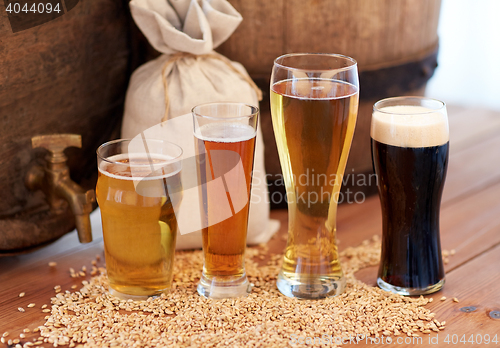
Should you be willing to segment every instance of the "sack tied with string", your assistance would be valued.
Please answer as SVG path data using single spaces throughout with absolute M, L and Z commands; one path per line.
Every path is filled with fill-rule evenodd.
M 132 75 L 126 97 L 122 131 L 122 138 L 133 138 L 142 132 L 150 137 L 160 137 L 181 146 L 185 154 L 194 152 L 193 123 L 189 114 L 195 105 L 211 102 L 240 102 L 258 106 L 261 93 L 249 76 L 243 66 L 215 52 L 214 49 L 227 39 L 242 21 L 241 15 L 225 0 L 131 0 L 130 6 L 133 19 L 153 47 L 163 54 L 138 68 Z M 264 164 L 264 146 L 260 125 L 257 132 L 247 243 L 248 244 L 266 243 L 279 227 L 279 222 L 269 219 L 269 203 Z M 199 210 L 199 203 L 185 195 L 176 214 L 180 227 L 189 225 L 195 210 Z M 201 248 L 201 230 L 196 232 L 177 235 L 177 249 Z M 193 180 L 194 166 L 189 166 L 182 169 L 183 184 Z

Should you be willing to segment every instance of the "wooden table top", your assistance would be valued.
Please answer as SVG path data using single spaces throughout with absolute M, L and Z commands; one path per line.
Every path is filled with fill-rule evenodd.
M 424 335 L 422 346 L 443 346 L 456 344 L 465 347 L 500 345 L 500 113 L 476 108 L 467 108 L 448 106 L 450 125 L 450 160 L 441 209 L 441 244 L 443 249 L 457 251 L 445 266 L 446 272 L 446 283 L 443 290 L 430 296 L 435 300 L 427 305 L 440 321 L 447 321 L 446 329 L 436 334 Z M 54 285 L 60 285 L 63 291 L 70 290 L 72 285 L 80 285 L 82 279 L 68 277 L 68 268 L 80 269 L 84 264 L 90 269 L 90 261 L 97 255 L 101 256 L 101 266 L 104 262 L 102 238 L 85 245 L 78 245 L 76 234 L 69 234 L 50 246 L 30 254 L 0 258 L 0 337 L 5 330 L 11 333 L 8 338 L 17 338 L 24 328 L 32 329 L 45 323 L 42 304 L 50 305 L 50 299 L 54 294 Z M 349 246 L 357 246 L 364 240 L 381 233 L 381 214 L 378 196 L 370 196 L 361 204 L 345 204 L 340 206 L 338 212 L 338 235 L 340 251 Z M 357 272 L 356 277 L 368 284 L 375 285 L 377 267 L 370 267 Z M 282 222 L 278 236 L 287 234 L 287 212 L 279 210 L 271 213 L 272 217 Z M 473 334 L 476 341 L 487 334 L 492 338 L 497 335 L 497 343 L 479 344 L 468 341 Z M 280 237 L 271 239 L 272 250 L 283 250 L 286 241 Z M 47 266 L 50 261 L 58 262 L 56 267 Z M 357 346 L 387 346 L 362 343 Z M 412 347 L 416 345 L 397 344 L 398 347 Z M 27 308 L 28 303 L 35 303 L 35 308 Z M 466 307 L 476 309 L 470 312 L 464 311 Z M 23 307 L 26 311 L 21 313 L 17 307 Z M 26 338 L 37 337 L 30 332 Z M 24 297 L 18 297 L 21 292 L 27 293 Z M 459 302 L 454 302 L 451 298 L 457 298 Z M 465 343 L 459 342 L 465 336 Z M 446 301 L 440 300 L 445 295 Z M 41 346 L 52 346 L 47 343 Z M 449 345 L 445 340 L 448 336 Z

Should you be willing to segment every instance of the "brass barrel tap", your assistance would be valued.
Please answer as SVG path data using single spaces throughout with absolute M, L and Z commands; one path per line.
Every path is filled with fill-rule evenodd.
M 52 210 L 56 213 L 62 213 L 66 208 L 68 203 L 75 217 L 76 227 L 80 243 L 88 243 L 92 241 L 92 234 L 89 214 L 92 212 L 92 203 L 95 202 L 95 194 L 94 190 L 84 191 L 80 186 L 70 179 L 69 170 L 67 163 L 67 158 L 63 152 L 65 148 L 73 146 L 81 148 L 81 136 L 74 134 L 59 134 L 55 135 L 46 135 L 36 136 L 32 138 L 32 148 L 42 147 L 50 151 L 45 158 L 45 166 L 35 165 L 29 169 L 25 179 L 26 186 L 31 190 L 42 190 Z

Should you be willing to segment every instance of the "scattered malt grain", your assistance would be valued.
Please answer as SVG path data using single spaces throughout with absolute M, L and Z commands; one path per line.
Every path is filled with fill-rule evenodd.
M 177 252 L 174 268 L 174 282 L 171 292 L 145 301 L 120 300 L 109 294 L 105 269 L 100 267 L 94 271 L 100 272 L 87 281 L 82 282 L 83 287 L 79 291 L 60 293 L 51 299 L 53 309 L 47 309 L 46 324 L 39 328 L 43 341 L 37 341 L 37 345 L 47 342 L 54 346 L 85 347 L 155 346 L 200 347 L 233 346 L 237 347 L 254 346 L 285 346 L 289 344 L 291 334 L 313 337 L 320 337 L 324 333 L 337 337 L 360 334 L 372 337 L 383 335 L 397 335 L 414 336 L 441 330 L 444 326 L 444 322 L 438 325 L 434 322 L 434 314 L 424 306 L 433 300 L 429 298 L 410 298 L 386 292 L 356 280 L 353 273 L 365 267 L 378 265 L 380 258 L 380 238 L 374 238 L 355 248 L 348 248 L 340 254 L 347 281 L 346 290 L 341 296 L 315 301 L 291 299 L 280 294 L 275 285 L 277 275 L 281 267 L 282 255 L 271 255 L 265 265 L 261 255 L 268 255 L 267 247 L 247 248 L 245 264 L 249 280 L 255 285 L 251 293 L 245 298 L 215 301 L 201 297 L 195 292 L 203 262 L 202 251 Z

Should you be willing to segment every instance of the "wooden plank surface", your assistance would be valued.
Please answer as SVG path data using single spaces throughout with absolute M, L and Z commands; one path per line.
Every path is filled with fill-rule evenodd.
M 463 115 L 460 108 L 453 110 L 455 118 L 450 117 L 450 128 L 455 135 L 451 138 L 452 150 L 448 180 L 446 185 L 450 186 L 441 210 L 441 233 L 442 249 L 455 249 L 456 254 L 449 257 L 449 263 L 445 265 L 446 273 L 446 283 L 443 290 L 431 296 L 435 301 L 425 306 L 435 313 L 438 320 L 447 322 L 446 329 L 437 335 L 423 335 L 421 343 L 398 344 L 397 347 L 440 346 L 453 345 L 451 339 L 461 339 L 464 334 L 468 341 L 473 334 L 475 340 L 488 334 L 492 337 L 496 334 L 500 335 L 500 320 L 491 318 L 490 313 L 495 310 L 500 311 L 500 231 L 500 179 L 498 155 L 500 142 L 500 131 L 490 131 L 500 126 L 495 119 L 500 113 L 480 113 L 478 118 L 485 121 L 474 126 L 472 109 L 467 109 Z M 45 315 L 40 308 L 43 304 L 50 305 L 50 297 L 55 295 L 53 287 L 59 284 L 63 291 L 70 290 L 72 285 L 80 286 L 82 280 L 90 277 L 74 279 L 69 276 L 69 267 L 79 271 L 84 264 L 89 270 L 97 253 L 103 260 L 102 241 L 97 241 L 88 245 L 77 245 L 74 240 L 67 239 L 76 236 L 68 236 L 55 244 L 32 254 L 0 259 L 0 334 L 7 330 L 17 337 L 24 328 L 30 329 L 43 324 Z M 370 196 L 361 204 L 342 204 L 338 211 L 338 234 L 340 250 L 357 245 L 363 240 L 381 233 L 381 220 L 378 196 Z M 286 244 L 287 228 L 287 211 L 272 211 L 272 217 L 281 221 L 281 230 L 268 244 L 271 253 L 281 254 Z M 377 274 L 377 267 L 369 267 L 356 273 L 356 277 L 368 284 L 374 285 Z M 468 183 L 461 181 L 472 175 L 480 176 L 477 182 Z M 459 310 L 466 306 L 475 306 L 476 310 L 467 314 Z M 466 342 L 463 347 L 496 346 Z M 386 346 L 361 342 L 358 346 Z M 57 261 L 57 266 L 49 268 L 48 261 Z M 35 308 L 27 308 L 28 303 L 36 303 Z M 27 293 L 23 298 L 17 297 L 21 291 Z M 37 336 L 30 332 L 26 337 L 31 339 Z M 458 304 L 452 301 L 453 297 L 459 298 Z M 26 312 L 18 312 L 18 307 L 24 308 Z M 443 302 L 439 300 L 443 296 L 448 298 Z M 450 341 L 450 345 L 445 342 L 446 336 Z M 483 122 L 489 122 L 490 127 L 485 126 Z
M 42 255 L 36 264 L 20 265 L 9 270 L 2 267 L 0 271 L 0 334 L 6 331 L 16 335 L 10 338 L 16 338 L 26 328 L 31 330 L 45 323 L 44 317 L 50 313 L 44 313 L 41 308 L 45 303 L 50 310 L 51 304 L 50 298 L 56 295 L 54 287 L 60 284 L 62 291 L 68 290 L 73 291 L 70 286 L 77 285 L 79 290 L 82 286 L 82 281 L 90 279 L 89 275 L 77 278 L 70 278 L 69 267 L 79 271 L 85 265 L 89 271 L 92 267 L 91 262 L 98 254 L 101 259 L 99 265 L 104 266 L 103 246 L 102 241 L 76 247 L 65 252 L 61 252 L 56 255 Z M 36 333 L 25 334 L 27 339 L 38 337 Z M 49 267 L 48 262 L 57 262 L 56 267 Z M 31 308 L 26 307 L 31 303 L 35 303 L 35 307 Z M 18 307 L 24 308 L 25 312 L 19 312 Z M 21 292 L 25 293 L 24 297 L 18 297 Z M 2 264 L 0 259 L 0 267 Z
M 453 153 L 457 153 L 461 151 L 491 138 L 500 131 L 500 114 L 498 111 L 486 109 L 479 107 L 467 107 L 447 106 L 448 115 L 450 119 L 449 125 L 450 127 L 450 141 Z
M 500 137 L 496 136 L 500 133 L 500 112 L 476 107 L 466 107 L 448 106 L 450 133 L 450 159 L 447 177 L 443 195 L 443 207 L 462 197 L 492 185 L 500 181 L 500 141 Z
M 487 138 L 480 142 L 464 149 L 456 153 L 452 152 L 452 142 L 450 146 L 451 155 L 448 170 L 448 174 L 443 194 L 443 206 L 456 201 L 460 198 L 479 190 L 494 184 L 500 182 L 500 136 Z
M 498 284 L 500 284 L 500 274 L 499 270 L 500 260 L 500 246 L 497 246 L 463 266 L 447 274 L 445 286 L 443 290 L 431 296 L 435 300 L 425 307 L 435 313 L 440 322 L 446 321 L 446 329 L 437 334 L 423 335 L 421 344 L 414 340 L 409 344 L 400 343 L 397 348 L 421 346 L 428 347 L 459 346 L 463 347 L 496 346 L 500 345 L 500 319 L 493 319 L 489 314 L 494 311 L 500 311 L 500 294 Z M 483 339 L 487 336 L 493 337 L 497 334 L 498 344 L 478 344 L 479 336 Z M 473 312 L 462 312 L 461 308 L 472 306 L 476 308 Z M 383 347 L 391 347 L 395 344 L 376 345 Z M 373 346 L 369 344 L 360 344 L 358 347 Z M 452 298 L 457 298 L 460 302 L 454 302 Z M 465 337 L 465 344 L 459 341 Z M 447 298 L 443 301 L 439 300 L 443 297 Z M 471 338 L 473 334 L 473 340 L 468 342 Z M 445 340 L 452 341 L 448 344 Z M 457 343 L 453 344 L 455 338 Z

